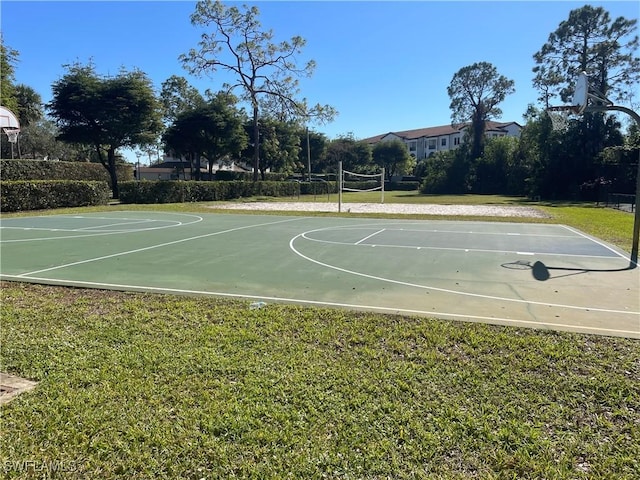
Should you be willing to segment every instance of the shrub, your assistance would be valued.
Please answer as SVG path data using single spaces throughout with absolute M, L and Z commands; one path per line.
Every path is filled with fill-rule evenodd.
M 424 194 L 440 194 L 447 193 L 448 185 L 447 171 L 431 171 L 424 179 L 420 186 L 420 192 Z
M 4 212 L 20 211 L 96 205 L 106 205 L 110 197 L 110 189 L 106 181 L 79 181 L 33 180 L 31 181 L 0 181 L 0 210 Z
M 298 194 L 298 184 L 294 182 L 282 182 L 222 181 L 204 182 L 188 181 L 133 181 L 120 183 L 120 202 L 125 203 L 138 203 L 142 204 L 161 203 L 173 203 L 229 200 L 239 198 L 255 196 L 292 196 Z
M 36 160 L 5 160 L 0 160 L 0 174 L 3 181 L 46 180 L 73 180 L 96 181 L 105 181 L 110 183 L 110 178 L 106 169 L 99 163 L 52 161 Z M 119 181 L 129 181 L 134 179 L 133 166 L 129 164 L 121 164 L 116 166 L 116 171 Z
M 319 182 L 303 182 L 299 183 L 300 189 L 300 194 L 306 195 L 317 194 L 337 193 L 338 189 L 336 182 Z M 366 188 L 361 186 L 357 188 Z
M 420 185 L 420 181 L 402 181 L 398 182 L 385 182 L 385 190 L 390 191 L 414 191 L 419 189 Z

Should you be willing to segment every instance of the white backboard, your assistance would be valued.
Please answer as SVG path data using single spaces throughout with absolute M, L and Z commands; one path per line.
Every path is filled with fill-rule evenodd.
M 576 81 L 572 103 L 574 106 L 579 107 L 579 113 L 583 112 L 587 105 L 588 100 L 589 96 L 589 84 L 587 75 L 585 72 L 581 72 Z
M 10 110 L 5 107 L 0 106 L 0 128 L 20 129 L 20 125 L 18 120 L 15 114 Z

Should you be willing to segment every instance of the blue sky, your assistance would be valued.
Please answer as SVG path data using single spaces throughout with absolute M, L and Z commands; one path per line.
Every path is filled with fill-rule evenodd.
M 241 2 L 258 6 L 263 27 L 273 29 L 276 40 L 285 40 L 297 34 L 308 41 L 300 61 L 315 60 L 318 66 L 312 78 L 301 80 L 301 94 L 312 103 L 330 104 L 340 112 L 333 124 L 312 127 L 332 138 L 352 132 L 357 139 L 388 132 L 448 124 L 451 118 L 447 88 L 454 74 L 462 67 L 481 61 L 491 62 L 501 74 L 515 81 L 516 91 L 501 104 L 503 115 L 500 120 L 521 122 L 528 104 L 536 103 L 537 93 L 531 85 L 534 54 L 572 10 L 586 5 L 602 6 L 614 17 L 639 18 L 640 8 L 637 1 L 574 2 L 562 1 L 411 1 L 399 2 L 287 1 L 254 2 Z M 228 78 L 221 74 L 201 78 L 189 76 L 177 57 L 195 47 L 203 30 L 191 25 L 189 17 L 195 6 L 194 1 L 45 1 L 20 1 L 2 0 L 1 8 L 2 33 L 5 44 L 19 52 L 15 81 L 33 87 L 45 101 L 51 100 L 51 84 L 64 74 L 63 64 L 93 62 L 99 74 L 117 74 L 120 69 L 140 69 L 150 77 L 158 90 L 162 82 L 173 74 L 183 76 L 202 92 L 207 88 L 217 91 Z

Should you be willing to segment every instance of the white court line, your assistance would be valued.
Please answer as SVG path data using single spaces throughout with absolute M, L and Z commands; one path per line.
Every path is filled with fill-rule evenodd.
M 640 331 L 619 330 L 568 324 L 542 322 L 496 317 L 489 317 L 466 314 L 461 314 L 381 306 L 354 304 L 309 300 L 293 298 L 267 296 L 251 294 L 236 294 L 224 292 L 214 292 L 149 286 L 76 281 L 67 282 L 63 280 L 37 277 L 30 277 L 31 280 L 53 284 L 81 286 L 96 288 L 113 289 L 132 291 L 141 291 L 170 294 L 212 296 L 218 297 L 267 300 L 325 307 L 335 307 L 396 313 L 415 314 L 425 315 L 431 317 L 447 317 L 463 319 L 472 319 L 493 324 L 499 322 L 514 326 L 524 326 L 538 328 L 543 327 L 551 329 L 564 329 L 576 332 L 582 332 L 586 331 L 598 334 L 605 334 L 612 333 L 627 337 L 640 338 Z M 18 276 L 0 274 L 0 279 L 21 281 L 25 280 Z
M 0 243 L 22 243 L 54 240 L 67 239 L 86 238 L 111 235 L 119 235 L 131 233 L 147 232 L 148 231 L 174 227 L 179 225 L 172 225 L 174 226 L 148 228 L 144 229 L 126 230 L 119 230 L 91 233 L 76 235 L 71 235 L 51 237 L 44 237 L 25 239 L 0 240 Z M 59 231 L 57 230 L 48 230 L 51 231 Z M 74 232 L 78 232 L 75 229 Z
M 306 234 L 315 232 L 316 231 L 301 233 L 302 237 L 309 241 L 328 244 L 350 246 L 387 248 L 408 249 L 425 250 L 448 251 L 458 251 L 478 253 L 490 253 L 526 255 L 535 255 L 556 256 L 567 257 L 612 259 L 612 256 L 600 255 L 568 254 L 564 253 L 530 252 L 489 249 L 480 249 L 457 247 L 444 247 L 422 246 L 416 246 L 388 244 L 372 244 L 360 245 L 361 241 L 356 243 L 325 240 L 306 236 Z
M 361 277 L 393 284 L 457 295 L 488 300 L 495 300 L 514 303 L 547 306 L 578 310 L 586 310 L 606 313 L 610 313 L 640 316 L 640 312 L 631 312 L 622 310 L 606 309 L 595 307 L 570 305 L 542 302 L 479 294 L 412 283 L 363 273 L 321 262 L 305 255 L 297 250 L 294 245 L 296 239 L 303 238 L 306 233 L 311 233 L 328 229 L 327 227 L 298 234 L 289 241 L 290 249 L 300 257 L 312 263 L 331 269 Z
M 422 230 L 424 229 L 412 229 L 400 228 L 398 229 L 386 228 L 390 231 L 404 231 L 420 233 L 438 233 L 462 235 L 462 234 L 466 235 L 470 234 L 475 235 L 498 236 L 509 236 L 553 238 L 575 238 L 575 235 L 542 234 L 515 232 L 509 232 L 463 231 L 432 229 Z
M 65 229 L 61 228 L 55 228 L 47 227 L 49 228 L 41 227 L 22 227 L 4 226 L 0 226 L 0 229 L 5 230 L 12 230 L 35 231 L 45 231 L 49 232 L 53 231 L 68 232 L 76 232 L 79 230 L 69 228 Z
M 20 217 L 23 218 L 54 218 L 58 217 L 75 219 L 102 220 L 115 220 L 119 221 L 123 220 L 146 221 L 167 221 L 176 222 L 173 220 L 167 220 L 163 219 L 159 220 L 145 218 L 129 217 L 106 217 L 86 215 L 53 215 L 49 216 L 27 217 Z M 166 215 L 176 215 L 194 217 L 200 217 L 195 215 L 183 213 L 161 212 L 161 214 Z M 158 213 L 152 211 L 146 212 L 141 210 L 140 213 Z M 132 211 L 121 211 L 124 213 L 132 213 Z
M 630 261 L 630 258 L 623 255 L 614 249 L 600 241 L 594 238 L 588 236 L 577 230 L 565 225 L 559 225 L 562 227 L 590 241 L 599 245 L 612 252 L 617 256 Z
M 173 241 L 117 253 L 70 263 L 44 269 L 23 273 L 15 276 L 18 277 L 23 277 L 27 278 L 32 275 L 83 264 L 90 263 L 111 258 L 142 252 L 199 239 L 205 238 L 246 229 L 295 221 L 306 218 L 305 216 L 296 218 L 265 223 L 238 227 L 222 231 L 205 234 L 181 239 Z
M 385 229 L 382 229 L 369 235 L 363 238 L 354 244 L 354 245 L 358 245 L 372 237 L 381 233 L 385 231 Z
M 172 225 L 165 225 L 157 227 L 144 228 L 129 230 L 120 230 L 91 233 L 79 235 L 73 235 L 49 237 L 30 238 L 24 239 L 0 240 L 0 244 L 5 243 L 18 243 L 42 241 L 81 238 L 86 238 L 100 236 L 124 234 L 145 232 L 191 225 L 204 221 L 203 217 L 189 214 L 176 214 L 197 219 L 186 223 L 172 220 L 156 220 L 161 221 L 178 222 Z M 88 217 L 71 217 L 75 218 L 100 219 L 105 220 L 116 220 L 116 218 L 100 217 Z M 55 229 L 48 228 L 43 230 L 52 231 L 61 231 L 78 232 L 78 229 L 69 230 Z M 15 229 L 17 228 L 36 230 L 36 228 L 24 227 L 0 227 L 3 228 L 10 228 Z M 32 218 L 51 218 L 57 216 L 38 216 Z M 69 218 L 69 216 L 63 215 L 59 215 L 65 218 Z M 138 221 L 143 219 L 134 219 Z
M 121 222 L 87 227 L 75 229 L 75 231 L 84 231 L 96 229 L 102 229 L 108 227 L 123 225 L 133 225 L 146 223 L 153 222 L 161 222 L 173 224 L 181 224 L 177 221 L 168 221 L 148 219 L 138 219 L 135 221 Z

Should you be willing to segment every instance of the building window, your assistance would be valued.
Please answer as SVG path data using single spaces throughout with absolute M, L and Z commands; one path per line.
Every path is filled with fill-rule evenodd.
M 441 138 L 441 145 L 442 147 L 446 147 L 447 145 L 447 141 L 446 137 L 442 137 L 444 138 Z
M 460 137 L 455 137 L 453 140 L 454 145 L 457 146 L 460 144 Z
M 435 150 L 437 147 L 436 139 L 429 139 L 428 144 L 428 146 L 429 150 Z

